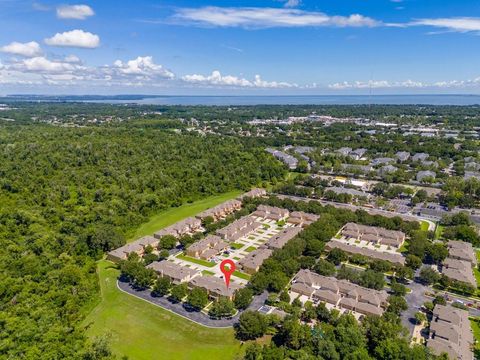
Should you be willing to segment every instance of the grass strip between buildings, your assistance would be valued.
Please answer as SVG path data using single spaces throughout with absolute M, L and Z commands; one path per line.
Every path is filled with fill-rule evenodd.
M 176 256 L 179 259 L 183 260 L 200 265 L 207 267 L 213 267 L 217 264 L 216 263 L 203 260 L 184 255 L 182 253 Z
M 245 273 L 241 272 L 237 270 L 235 271 L 234 271 L 232 275 L 239 278 L 246 280 L 250 280 L 251 276 Z

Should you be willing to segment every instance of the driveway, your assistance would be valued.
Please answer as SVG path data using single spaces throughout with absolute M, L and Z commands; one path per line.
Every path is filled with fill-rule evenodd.
M 244 311 L 239 311 L 235 316 L 229 319 L 213 319 L 204 313 L 185 309 L 181 303 L 172 303 L 165 297 L 153 297 L 150 290 L 136 290 L 131 287 L 129 283 L 118 280 L 117 283 L 119 290 L 153 304 L 203 326 L 214 328 L 226 328 L 231 327 L 238 322 L 239 315 Z M 268 292 L 266 292 L 254 297 L 250 305 L 247 310 L 257 311 L 265 302 L 268 296 Z

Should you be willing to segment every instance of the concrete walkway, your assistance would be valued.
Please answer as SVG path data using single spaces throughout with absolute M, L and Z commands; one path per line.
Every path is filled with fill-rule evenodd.
M 150 290 L 136 290 L 131 287 L 129 283 L 118 280 L 117 285 L 120 291 L 136 297 L 148 302 L 196 323 L 203 326 L 213 328 L 229 328 L 238 322 L 239 315 L 244 311 L 239 311 L 234 317 L 227 319 L 213 319 L 201 312 L 187 310 L 182 303 L 172 303 L 165 297 L 153 297 Z M 265 302 L 268 296 L 268 292 L 265 292 L 257 296 L 254 296 L 253 300 L 247 310 L 257 311 Z

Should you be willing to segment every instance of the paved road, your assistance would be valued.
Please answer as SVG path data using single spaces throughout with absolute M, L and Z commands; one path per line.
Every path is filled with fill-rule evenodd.
M 120 281 L 117 281 L 117 286 L 120 290 L 138 298 L 140 298 L 153 304 L 161 307 L 180 316 L 204 326 L 215 328 L 224 328 L 231 327 L 237 322 L 241 312 L 230 319 L 213 319 L 206 315 L 200 312 L 187 310 L 182 304 L 178 303 L 175 304 L 171 302 L 165 297 L 153 297 L 150 290 L 136 290 L 131 287 L 129 283 Z M 269 294 L 266 292 L 254 297 L 252 302 L 247 310 L 257 311 L 265 302 Z
M 425 293 L 433 293 L 434 291 L 431 287 L 421 284 L 417 276 L 415 280 L 407 286 L 412 291 L 406 295 L 405 299 L 408 305 L 408 309 L 402 313 L 401 318 L 403 325 L 408 328 L 411 336 L 415 325 L 415 313 L 419 311 L 422 306 L 425 302 L 434 300 L 430 297 L 426 297 Z M 470 301 L 451 293 L 447 293 L 443 291 L 439 291 L 438 294 L 443 295 L 447 295 L 450 303 L 457 300 L 467 303 L 472 302 Z M 480 317 L 480 310 L 475 308 L 469 308 L 469 312 L 470 316 Z M 417 275 L 418 276 L 419 271 L 417 271 Z
M 430 301 L 432 300 L 424 295 L 426 291 L 430 290 L 429 288 L 417 282 L 411 282 L 407 287 L 412 291 L 406 295 L 405 299 L 408 305 L 408 309 L 402 313 L 401 317 L 402 323 L 409 331 L 411 337 L 415 326 L 415 315 L 426 301 Z

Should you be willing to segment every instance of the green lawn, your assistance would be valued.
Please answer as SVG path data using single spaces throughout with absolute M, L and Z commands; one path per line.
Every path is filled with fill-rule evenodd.
M 133 241 L 143 236 L 150 235 L 159 230 L 165 227 L 173 224 L 181 220 L 190 216 L 193 216 L 207 209 L 215 206 L 223 202 L 234 198 L 241 194 L 241 191 L 234 191 L 223 194 L 212 196 L 189 204 L 185 204 L 179 207 L 169 209 L 161 212 L 151 217 L 149 221 L 140 226 L 129 240 L 129 241 Z
M 239 278 L 246 280 L 250 280 L 251 276 L 247 274 L 236 270 L 237 271 L 234 271 L 232 275 Z
M 478 288 L 480 285 L 480 271 L 479 271 L 477 266 L 476 266 L 472 268 L 476 279 L 477 285 Z M 477 250 L 476 253 L 477 260 L 479 260 L 480 258 L 480 251 Z
M 92 337 L 108 334 L 113 351 L 120 356 L 126 355 L 131 360 L 172 359 L 184 360 L 189 359 L 234 359 L 241 351 L 240 343 L 235 340 L 232 329 L 214 329 L 203 327 L 144 301 L 119 291 L 115 284 L 119 272 L 110 262 L 103 260 L 98 263 L 98 270 L 101 293 L 101 301 L 86 318 L 84 324 L 87 329 L 87 336 Z
M 421 226 L 421 230 L 424 231 L 428 231 L 429 227 L 429 222 L 425 221 L 420 221 Z
M 408 242 L 406 241 L 405 240 L 401 247 L 396 251 L 402 253 L 404 252 L 407 252 L 408 248 Z
M 480 319 L 471 317 L 470 319 L 471 325 L 473 332 L 474 338 L 476 341 L 476 345 L 474 349 L 475 358 L 478 358 L 480 355 Z
M 202 273 L 202 275 L 208 276 L 212 276 L 216 273 L 207 270 L 203 270 Z
M 440 239 L 443 233 L 443 229 L 445 228 L 441 225 L 437 224 L 435 231 L 434 239 Z
M 251 252 L 257 249 L 257 248 L 253 246 L 250 246 L 246 248 L 245 251 L 247 252 Z
M 239 249 L 243 247 L 245 245 L 238 243 L 232 243 L 229 245 L 233 248 L 238 250 Z
M 210 262 L 200 259 L 199 259 L 184 255 L 181 253 L 175 257 L 177 257 L 177 258 L 194 263 L 208 267 L 214 267 L 216 264 L 214 262 Z

